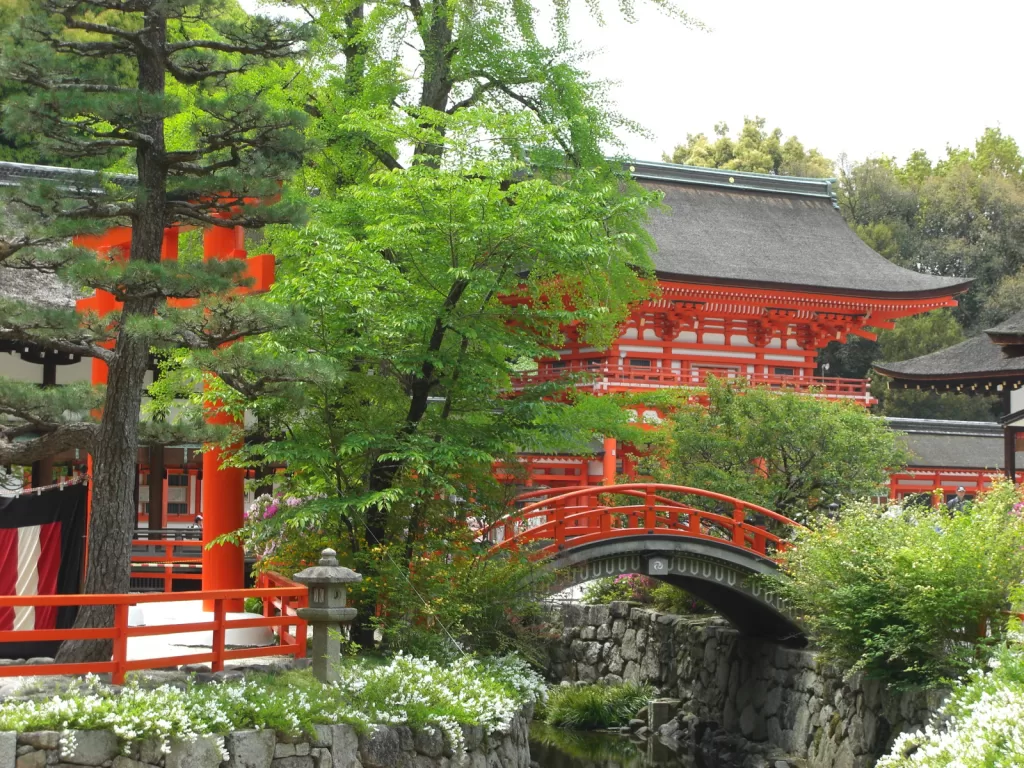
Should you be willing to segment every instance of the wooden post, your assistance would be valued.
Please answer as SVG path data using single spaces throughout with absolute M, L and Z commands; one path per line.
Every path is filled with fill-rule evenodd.
M 1017 430 L 1009 427 L 1004 427 L 1004 474 L 1013 482 L 1015 481 L 1016 471 L 1016 441 L 1015 439 Z
M 166 480 L 165 451 L 164 446 L 150 446 L 149 451 L 149 499 L 148 528 L 152 530 L 167 529 L 166 496 L 165 490 Z
M 224 670 L 224 656 L 226 633 L 225 623 L 226 617 L 225 601 L 222 597 L 214 600 L 214 625 L 212 640 L 212 649 L 214 656 L 211 665 L 211 670 L 215 672 Z
M 111 683 L 115 685 L 123 685 L 126 671 L 128 635 L 127 637 L 129 605 L 122 603 L 114 606 L 114 631 L 112 660 L 114 664 L 114 668 L 111 674 Z

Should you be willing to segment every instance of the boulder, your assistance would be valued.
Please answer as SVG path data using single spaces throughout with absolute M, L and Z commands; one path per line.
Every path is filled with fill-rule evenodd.
M 331 726 L 333 746 L 331 752 L 333 759 L 333 768 L 361 768 L 359 757 L 359 736 L 352 726 L 345 724 Z
M 401 752 L 401 747 L 398 735 L 388 727 L 377 726 L 374 730 L 359 738 L 359 746 L 361 761 L 364 768 L 393 768 L 398 765 Z
M 172 741 L 170 752 L 166 755 L 165 762 L 166 768 L 219 768 L 222 761 L 222 756 L 217 742 L 212 737 L 202 737 L 193 742 L 181 741 Z
M 111 760 L 121 752 L 117 737 L 112 731 L 102 730 L 83 730 L 73 732 L 74 750 L 61 756 L 62 761 L 78 765 L 100 766 L 107 761 Z M 220 762 L 218 750 L 218 759 L 216 765 Z
M 275 755 L 275 734 L 273 730 L 244 730 L 230 733 L 225 738 L 225 746 L 231 757 L 225 764 L 226 768 L 268 768 Z

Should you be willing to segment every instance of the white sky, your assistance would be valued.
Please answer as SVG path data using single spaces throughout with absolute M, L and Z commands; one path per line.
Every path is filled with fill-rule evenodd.
M 610 93 L 621 112 L 645 127 L 654 137 L 624 136 L 628 153 L 638 159 L 657 160 L 690 133 L 711 132 L 715 123 L 725 119 L 733 136 L 746 116 L 765 116 L 769 128 L 778 127 L 834 160 L 844 152 L 854 161 L 885 153 L 903 161 L 913 149 L 924 148 L 933 160 L 944 154 L 946 145 L 970 146 L 987 126 L 999 127 L 1024 145 L 1024 101 L 1020 95 L 1021 38 L 1024 27 L 1023 0 L 764 0 L 677 0 L 682 9 L 708 26 L 708 31 L 690 30 L 637 0 L 638 22 L 628 25 L 617 11 L 617 0 L 600 0 L 607 22 L 602 28 L 588 16 L 584 0 L 575 0 L 573 36 L 596 56 L 588 62 L 595 78 L 616 82 Z M 243 6 L 253 10 L 259 0 L 241 0 Z
M 834 159 L 844 151 L 853 161 L 884 153 L 902 160 L 915 148 L 924 148 L 933 160 L 945 152 L 946 144 L 969 146 L 987 126 L 995 126 L 1024 144 L 1024 104 L 1020 96 L 1021 35 L 1024 30 L 1024 3 L 1019 0 L 844 0 L 681 0 L 680 7 L 710 27 L 708 32 L 688 30 L 649 8 L 639 8 L 637 24 L 625 24 L 608 9 L 603 29 L 579 15 L 574 29 L 584 46 L 601 51 L 590 67 L 597 77 L 619 81 L 612 93 L 622 112 L 651 130 L 655 139 L 629 138 L 628 148 L 637 159 L 658 159 L 689 133 L 711 132 L 715 123 L 725 119 L 733 135 L 741 126 L 744 115 L 766 117 L 769 129 L 777 126 Z

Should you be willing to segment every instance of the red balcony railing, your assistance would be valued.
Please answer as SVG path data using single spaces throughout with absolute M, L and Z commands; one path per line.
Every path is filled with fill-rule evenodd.
M 544 364 L 536 371 L 513 378 L 513 388 L 518 390 L 528 386 L 575 376 L 578 380 L 577 387 L 599 392 L 669 388 L 702 388 L 710 375 L 727 380 L 743 380 L 750 385 L 782 390 L 788 389 L 830 399 L 855 399 L 869 406 L 875 402 L 870 392 L 869 381 L 865 379 L 735 372 L 724 370 L 706 369 L 684 370 L 631 365 L 583 364 L 573 363 L 557 369 Z

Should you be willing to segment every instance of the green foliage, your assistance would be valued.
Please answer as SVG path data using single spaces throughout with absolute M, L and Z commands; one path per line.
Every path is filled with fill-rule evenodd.
M 1021 737 L 1021 725 L 1024 720 L 1024 654 L 1018 644 L 1019 636 L 1016 643 L 1001 646 L 989 661 L 988 668 L 975 670 L 954 685 L 952 694 L 936 716 L 936 723 L 925 731 L 909 732 L 898 736 L 889 753 L 877 762 L 877 768 L 944 768 L 955 765 L 965 768 L 989 768 L 993 766 L 1014 766 L 1024 764 L 1024 742 Z
M 839 198 L 845 218 L 864 240 L 899 265 L 933 274 L 974 278 L 974 284 L 953 312 L 961 325 L 972 333 L 1005 318 L 1016 305 L 1008 289 L 1000 293 L 998 287 L 1024 267 L 1024 176 L 1021 172 L 1023 160 L 1017 143 L 998 129 L 988 128 L 971 149 L 950 148 L 945 157 L 934 163 L 921 151 L 916 152 L 901 166 L 890 158 L 876 158 L 852 165 L 841 164 Z
M 881 509 L 863 503 L 846 508 L 838 520 L 819 520 L 815 528 L 801 532 L 795 547 L 788 551 L 777 587 L 803 617 L 808 629 L 828 657 L 847 667 L 900 686 L 931 685 L 959 676 L 988 654 L 986 647 L 975 642 L 978 623 L 988 619 L 997 631 L 1005 622 L 999 613 L 1008 603 L 1011 591 L 1024 577 L 1024 531 L 1020 490 L 1007 483 L 1000 483 L 964 511 L 950 515 L 946 510 L 921 507 Z
M 554 399 L 551 385 L 507 398 L 512 375 L 574 333 L 599 346 L 609 344 L 629 305 L 650 293 L 650 239 L 643 227 L 647 209 L 658 200 L 626 177 L 623 167 L 604 156 L 618 129 L 632 127 L 615 114 L 565 38 L 549 45 L 538 39 L 534 4 L 430 0 L 421 3 L 354 6 L 333 0 L 317 0 L 305 6 L 315 26 L 311 72 L 297 77 L 289 93 L 314 119 L 308 131 L 318 146 L 288 196 L 304 197 L 309 186 L 318 188 L 310 227 L 276 228 L 267 234 L 281 265 L 271 299 L 302 310 L 309 322 L 259 343 L 258 350 L 280 364 L 239 382 L 240 400 L 258 418 L 264 439 L 236 457 L 237 463 L 286 465 L 285 492 L 316 500 L 267 530 L 312 530 L 339 538 L 339 550 L 355 561 L 377 546 L 407 573 L 424 542 L 448 531 L 448 521 L 468 514 L 459 501 L 473 498 L 472 514 L 484 523 L 506 508 L 509 492 L 492 479 L 496 461 L 516 468 L 517 451 L 588 453 L 595 435 L 639 435 L 615 402 L 572 394 Z M 411 72 L 401 59 L 408 47 L 418 49 L 423 66 Z M 371 579 L 378 562 L 363 559 Z
M 875 494 L 887 482 L 888 474 L 905 464 L 908 455 L 894 432 L 858 404 L 819 399 L 796 393 L 738 386 L 711 378 L 707 386 L 708 406 L 683 402 L 667 417 L 667 444 L 656 472 L 662 481 L 728 494 L 800 520 L 840 499 L 854 499 Z
M 580 730 L 592 730 L 626 725 L 642 707 L 646 706 L 654 695 L 654 688 L 631 683 L 609 685 L 597 684 L 580 686 L 564 685 L 550 689 L 543 713 L 544 722 L 551 726 Z
M 627 574 L 613 577 L 608 577 L 594 580 L 585 584 L 582 595 L 582 602 L 589 604 L 606 604 L 618 601 L 649 603 L 651 591 L 654 585 L 653 580 L 648 577 L 638 574 Z
M 525 555 L 513 554 L 489 557 L 470 542 L 472 533 L 452 527 L 448 532 L 436 530 L 417 543 L 410 556 L 404 545 L 372 548 L 358 559 L 362 572 L 371 574 L 356 593 L 370 609 L 380 605 L 380 613 L 372 621 L 382 632 L 385 648 L 445 660 L 454 660 L 466 652 L 490 656 L 516 652 L 539 666 L 547 657 L 548 632 L 539 599 L 547 577 Z
M 649 606 L 658 612 L 679 615 L 709 612 L 713 610 L 706 604 L 679 587 L 638 574 L 632 574 L 598 579 L 586 584 L 583 591 L 582 602 L 589 604 L 606 604 L 617 601 L 634 602 Z
M 782 129 L 766 130 L 766 118 L 744 118 L 744 124 L 736 139 L 728 137 L 728 126 L 723 121 L 714 127 L 715 140 L 709 139 L 705 133 L 688 134 L 685 144 L 677 145 L 670 155 L 663 155 L 666 162 L 732 170 L 802 177 L 832 177 L 834 164 L 815 149 L 807 150 L 794 135 L 784 141 Z

